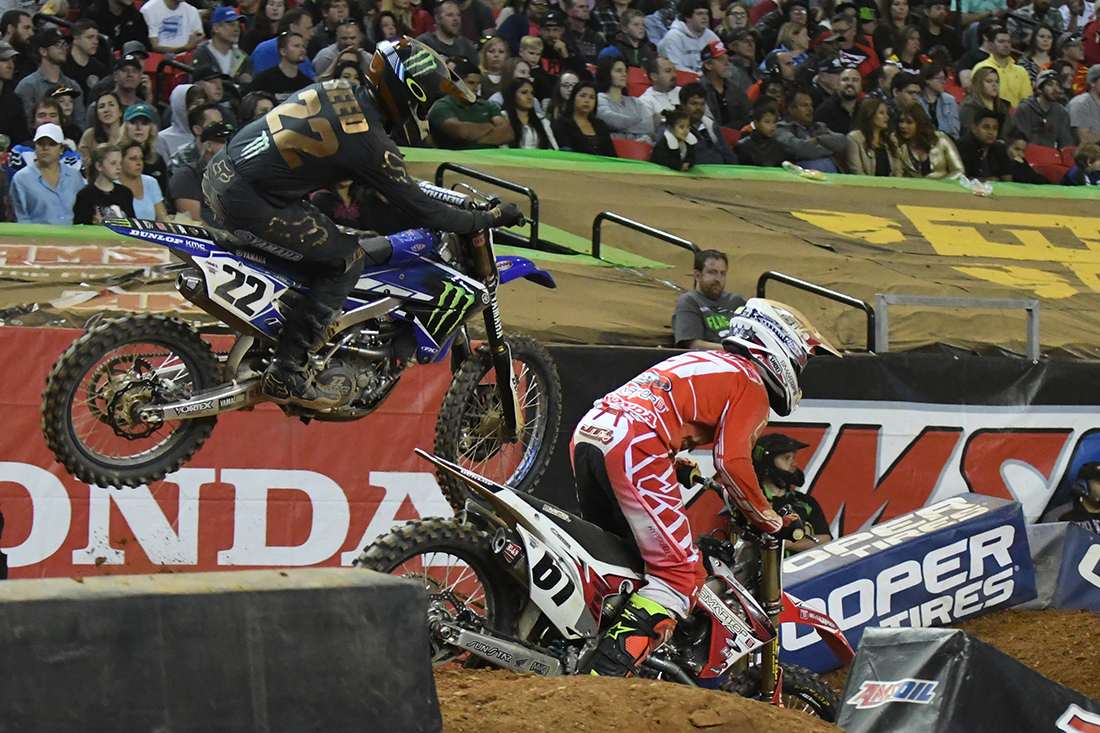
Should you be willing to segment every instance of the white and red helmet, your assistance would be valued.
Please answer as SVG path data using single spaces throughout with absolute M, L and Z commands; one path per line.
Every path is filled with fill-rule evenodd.
M 799 378 L 810 357 L 823 351 L 839 356 L 839 352 L 819 333 L 801 313 L 785 304 L 761 298 L 749 299 L 730 321 L 729 334 L 723 341 L 724 348 L 729 352 L 741 354 L 754 362 L 768 390 L 771 407 L 779 416 L 787 416 L 798 407 L 802 394 Z

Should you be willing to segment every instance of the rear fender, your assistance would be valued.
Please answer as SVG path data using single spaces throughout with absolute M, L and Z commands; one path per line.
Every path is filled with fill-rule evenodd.
M 785 623 L 793 623 L 807 625 L 817 631 L 822 640 L 846 667 L 850 665 L 855 654 L 839 626 L 826 614 L 815 610 L 807 606 L 800 600 L 785 592 L 783 592 L 783 607 L 778 619 L 780 624 Z
M 532 261 L 526 258 L 517 256 L 497 256 L 496 261 L 500 283 L 506 283 L 521 277 L 548 288 L 556 288 L 556 284 L 551 275 L 547 272 L 536 267 Z

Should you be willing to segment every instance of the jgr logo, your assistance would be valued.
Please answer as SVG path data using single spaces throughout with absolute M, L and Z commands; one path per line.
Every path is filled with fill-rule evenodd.
M 1010 552 L 1017 529 L 1012 525 L 1003 525 L 930 551 L 920 560 L 910 559 L 884 569 L 873 578 L 859 578 L 833 589 L 825 600 L 818 598 L 807 601 L 805 605 L 827 612 L 843 631 L 864 625 L 925 627 L 937 624 L 947 624 L 1009 599 L 1014 591 L 1014 567 Z M 935 596 L 912 606 L 904 605 L 900 611 L 895 608 L 895 597 L 908 590 L 920 587 L 924 590 L 922 597 Z M 792 652 L 817 642 L 816 632 L 803 635 L 784 634 L 784 648 Z M 996 572 L 987 576 L 987 561 L 991 561 Z

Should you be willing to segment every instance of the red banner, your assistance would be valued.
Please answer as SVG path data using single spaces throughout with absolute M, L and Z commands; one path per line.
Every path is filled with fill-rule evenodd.
M 356 423 L 302 423 L 269 404 L 220 417 L 212 436 L 186 467 L 153 486 L 119 490 L 91 487 L 72 478 L 52 457 L 42 438 L 39 409 L 46 376 L 59 355 L 81 333 L 75 330 L 0 328 L 0 400 L 6 424 L 0 434 L 0 509 L 6 521 L 0 546 L 8 555 L 11 578 L 235 569 L 249 567 L 346 565 L 379 534 L 405 519 L 452 514 L 427 465 L 412 453 L 413 447 L 432 448 L 437 411 L 451 379 L 446 365 L 419 366 L 408 370 L 380 410 Z M 227 349 L 231 342 L 225 337 L 211 339 L 217 349 Z

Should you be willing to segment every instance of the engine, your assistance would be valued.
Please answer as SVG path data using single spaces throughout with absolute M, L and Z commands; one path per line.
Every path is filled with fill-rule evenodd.
M 400 324 L 389 320 L 368 322 L 356 328 L 337 335 L 316 357 L 319 362 L 314 380 L 343 396 L 340 405 L 331 411 L 315 415 L 315 419 L 336 421 L 357 419 L 371 412 L 379 406 L 396 384 L 413 350 L 405 343 L 412 338 Z

